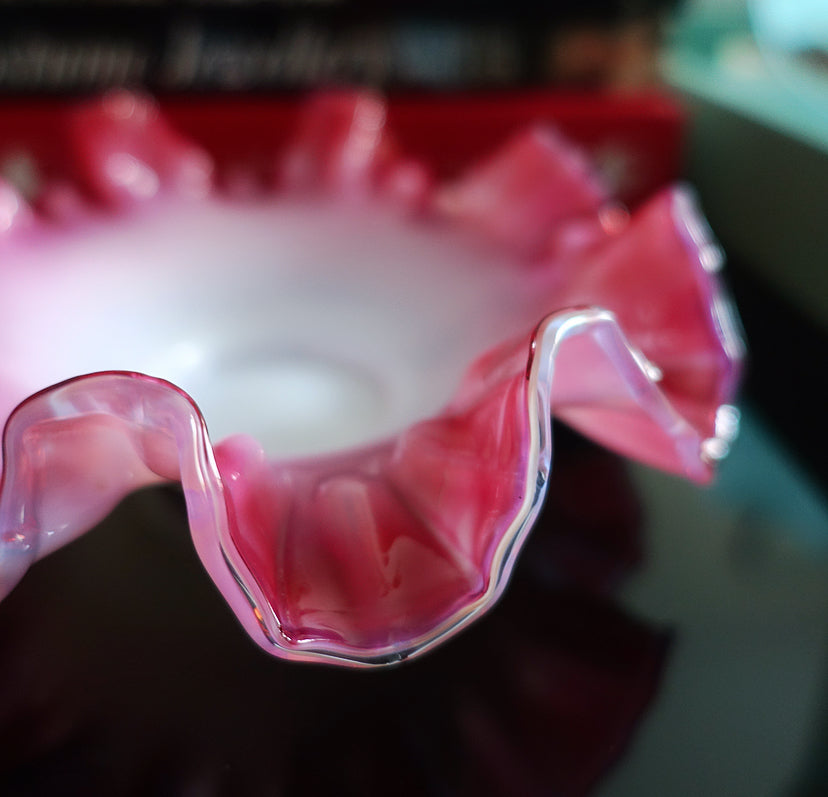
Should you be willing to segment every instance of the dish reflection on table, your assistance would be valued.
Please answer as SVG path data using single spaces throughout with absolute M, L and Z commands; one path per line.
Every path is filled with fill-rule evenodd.
M 519 562 L 513 586 L 491 614 L 443 648 L 397 669 L 372 673 L 288 664 L 268 657 L 248 643 L 202 571 L 189 542 L 183 503 L 175 488 L 157 488 L 128 498 L 102 525 L 81 540 L 40 563 L 0 608 L 0 794 L 223 794 L 586 795 L 623 752 L 658 688 L 671 634 L 642 622 L 614 604 L 610 590 L 643 556 L 640 505 L 621 459 L 556 427 L 556 473 L 542 518 Z

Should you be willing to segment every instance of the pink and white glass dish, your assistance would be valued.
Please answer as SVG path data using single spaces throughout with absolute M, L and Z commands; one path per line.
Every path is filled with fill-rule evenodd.
M 733 399 L 743 347 L 717 277 L 722 257 L 685 188 L 668 189 L 630 214 L 606 195 L 582 158 L 549 129 L 530 128 L 448 185 L 434 180 L 425 165 L 406 158 L 387 129 L 383 101 L 365 94 L 328 94 L 309 102 L 292 142 L 265 170 L 228 169 L 217 175 L 209 156 L 170 128 L 151 101 L 121 92 L 77 108 L 68 145 L 77 179 L 44 187 L 32 210 L 11 186 L 0 185 L 0 414 L 5 423 L 0 501 L 0 596 L 9 593 L 31 563 L 94 527 L 127 493 L 154 483 L 181 481 L 197 554 L 243 626 L 260 646 L 278 657 L 362 666 L 394 663 L 430 649 L 484 613 L 498 598 L 543 502 L 552 461 L 551 415 L 629 457 L 704 483 L 739 425 Z

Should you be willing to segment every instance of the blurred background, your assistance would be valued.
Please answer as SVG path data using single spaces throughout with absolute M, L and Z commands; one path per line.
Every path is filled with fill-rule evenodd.
M 483 102 L 519 115 L 514 98 L 527 98 L 588 149 L 605 176 L 631 205 L 675 178 L 690 182 L 729 258 L 725 277 L 742 317 L 750 352 L 742 403 L 742 433 L 715 484 L 706 490 L 619 460 L 562 431 L 557 464 L 568 489 L 553 495 L 508 599 L 473 631 L 417 665 L 377 676 L 296 667 L 260 657 L 212 596 L 189 549 L 179 495 L 167 489 L 131 499 L 102 528 L 41 564 L 0 609 L 0 794 L 561 794 L 769 797 L 828 795 L 828 508 L 826 348 L 828 333 L 828 5 L 822 0 L 598 0 L 554 3 L 441 0 L 96 0 L 6 0 L 0 4 L 0 174 L 25 192 L 37 165 L 32 131 L 51 107 L 117 86 L 149 90 L 188 134 L 209 137 L 205 120 L 233 112 L 239 97 L 281 107 L 308 90 L 335 85 L 379 88 L 398 104 Z M 104 556 L 131 575 L 100 582 Z M 496 112 L 491 131 L 481 127 L 479 146 L 504 125 Z M 492 653 L 506 632 L 514 643 L 510 652 Z

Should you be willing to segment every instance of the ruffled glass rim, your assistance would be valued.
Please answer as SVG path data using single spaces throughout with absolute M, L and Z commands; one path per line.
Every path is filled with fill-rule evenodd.
M 199 407 L 185 391 L 161 378 L 133 372 L 109 371 L 77 376 L 31 395 L 8 416 L 3 433 L 0 499 L 0 595 L 12 589 L 32 561 L 84 532 L 110 510 L 114 501 L 136 488 L 160 481 L 182 482 L 194 543 L 202 562 L 249 635 L 265 650 L 290 660 L 331 662 L 355 666 L 390 665 L 430 650 L 487 611 L 503 592 L 519 552 L 541 508 L 552 463 L 551 418 L 553 414 L 620 451 L 704 483 L 738 431 L 738 412 L 730 403 L 737 387 L 744 350 L 735 313 L 717 280 L 722 257 L 688 190 L 680 187 L 665 195 L 674 224 L 687 246 L 695 288 L 708 312 L 721 363 L 716 382 L 713 426 L 707 434 L 688 421 L 660 389 L 661 371 L 625 334 L 615 312 L 594 305 L 565 307 L 543 318 L 526 340 L 505 344 L 503 352 L 486 353 L 488 373 L 518 361 L 526 426 L 523 496 L 517 509 L 505 519 L 484 575 L 485 588 L 425 630 L 400 641 L 363 647 L 335 639 L 293 639 L 286 631 L 259 578 L 233 537 L 244 533 L 229 483 L 245 477 L 231 468 L 221 469 Z M 38 460 L 51 443 L 31 431 L 52 421 L 74 421 L 105 416 L 115 429 L 107 443 L 140 476 L 114 477 L 104 501 L 97 496 L 79 518 L 64 518 L 51 526 L 40 517 L 49 501 L 41 491 L 54 488 L 39 484 Z M 578 410 L 590 388 L 564 360 L 570 347 L 599 371 L 607 366 L 603 400 L 619 412 L 643 413 L 650 425 L 647 446 L 626 433 L 619 438 L 588 421 L 584 427 Z M 311 179 L 334 183 L 347 200 L 366 189 L 365 175 L 384 145 L 374 144 L 363 164 L 350 162 L 348 174 L 331 154 L 348 149 L 335 140 L 300 152 L 303 157 L 316 156 L 323 165 Z M 155 165 L 161 181 L 170 174 L 190 194 L 203 178 L 189 149 L 184 160 L 174 154 L 182 146 L 163 128 L 159 137 L 163 157 Z M 435 192 L 421 172 L 407 162 L 396 173 L 393 194 L 417 209 Z M 4 188 L 8 231 L 30 225 L 30 214 L 19 198 Z M 237 451 L 242 458 L 262 456 L 249 441 L 220 442 L 221 454 Z M 108 187 L 110 204 L 126 209 L 122 186 Z M 330 130 L 313 131 L 320 118 L 312 115 L 303 136 L 327 136 Z M 306 165 L 294 156 L 291 167 L 301 183 Z M 517 228 L 498 230 L 511 246 Z M 486 207 L 472 225 L 490 221 Z M 511 165 L 491 167 L 496 179 Z M 593 189 L 586 186 L 581 197 L 592 197 Z M 394 169 L 383 163 L 384 179 Z M 457 197 L 442 191 L 439 201 Z

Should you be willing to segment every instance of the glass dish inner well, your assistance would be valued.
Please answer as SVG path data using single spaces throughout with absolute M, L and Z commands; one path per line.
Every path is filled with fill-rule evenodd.
M 448 402 L 469 362 L 488 348 L 516 334 L 525 334 L 548 309 L 548 298 L 530 271 L 515 272 L 515 264 L 501 251 L 438 223 L 410 219 L 379 204 L 269 199 L 244 203 L 211 199 L 190 203 L 158 204 L 127 215 L 118 224 L 89 222 L 76 234 L 15 248 L 5 268 L 15 277 L 15 290 L 0 297 L 1 325 L 14 332 L 15 348 L 8 353 L 5 374 L 21 374 L 3 398 L 15 404 L 39 388 L 80 374 L 109 370 L 132 370 L 164 378 L 186 390 L 200 406 L 214 441 L 238 432 L 252 435 L 276 458 L 325 452 L 377 441 L 439 411 Z

